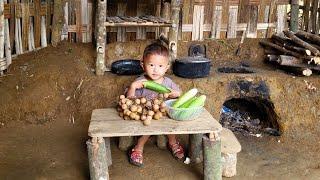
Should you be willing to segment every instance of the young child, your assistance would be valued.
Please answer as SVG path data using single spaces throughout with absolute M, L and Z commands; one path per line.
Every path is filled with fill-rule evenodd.
M 176 98 L 180 96 L 181 92 L 180 88 L 169 78 L 164 76 L 169 67 L 168 53 L 168 49 L 162 45 L 155 43 L 146 47 L 144 51 L 142 60 L 141 65 L 146 74 L 138 78 L 132 83 L 128 89 L 127 93 L 127 97 L 139 97 L 143 96 L 150 100 L 157 97 L 158 93 L 144 88 L 143 81 L 151 80 L 165 86 L 171 90 L 169 94 L 169 98 Z M 129 158 L 131 163 L 138 166 L 143 166 L 143 149 L 145 144 L 150 136 L 141 136 L 135 146 L 129 154 Z M 184 159 L 184 152 L 183 148 L 177 140 L 175 135 L 168 135 L 168 145 L 174 157 L 178 159 Z

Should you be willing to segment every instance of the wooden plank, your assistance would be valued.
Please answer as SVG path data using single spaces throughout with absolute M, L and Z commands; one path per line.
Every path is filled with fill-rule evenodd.
M 51 34 L 52 28 L 51 30 L 52 20 L 52 9 L 53 7 L 52 2 L 53 4 L 52 0 L 48 0 L 46 1 L 47 3 L 47 9 L 46 22 L 47 38 L 50 43 L 51 38 Z
M 192 40 L 203 40 L 203 32 L 204 14 L 204 6 L 200 5 L 196 5 L 194 6 L 193 17 L 193 21 L 192 36 Z
M 69 7 L 68 9 L 69 3 L 67 2 L 66 1 L 63 8 L 64 16 L 64 21 L 62 29 L 61 38 L 61 40 L 67 40 L 68 38 L 68 33 L 69 19 L 68 15 L 69 17 Z
M 2 0 L 0 2 L 0 58 L 4 58 L 4 22 L 5 24 L 4 19 L 4 12 L 3 14 L 4 8 L 4 1 Z
M 170 6 L 171 6 L 169 2 L 164 2 L 163 7 L 161 13 L 161 17 L 166 20 L 169 21 L 170 19 Z M 168 37 L 169 28 L 161 28 L 160 31 L 160 33 L 165 35 L 165 37 Z
M 287 9 L 287 5 L 278 5 L 277 8 L 277 29 L 276 27 L 277 31 L 275 32 L 279 33 L 282 32 L 285 28 L 286 27 L 287 13 L 286 14 Z
M 303 29 L 301 30 L 304 30 L 310 32 L 309 20 L 310 14 L 310 1 L 312 0 L 304 0 L 304 4 L 303 17 Z
M 14 12 L 15 8 L 14 4 L 14 0 L 8 0 L 8 1 L 10 4 L 10 20 L 9 24 L 10 23 L 9 27 L 10 35 L 11 39 L 10 37 L 10 45 L 13 49 L 14 45 L 15 39 L 15 14 Z
M 87 30 L 87 42 L 92 42 L 92 21 L 93 13 L 92 9 L 93 11 L 92 7 L 93 3 L 91 1 L 89 2 L 88 3 L 88 9 L 87 7 L 88 12 L 86 13 L 88 13 L 88 17 Z
M 11 49 L 10 38 L 9 23 L 9 19 L 5 19 L 4 24 L 4 41 L 5 49 L 6 63 L 6 67 L 7 69 L 12 62 Z M 8 2 L 7 0 L 3 0 L 5 1 L 3 2 L 7 4 Z
M 256 5 L 250 5 L 249 8 L 249 19 L 248 26 L 247 37 L 250 38 L 256 38 L 257 36 L 257 31 L 258 15 L 258 6 Z
M 81 9 L 81 0 L 75 0 L 75 7 L 76 23 L 77 28 L 76 37 L 76 42 L 82 42 L 82 35 L 81 28 L 82 24 Z
M 276 24 L 274 23 L 258 23 L 257 26 L 257 30 L 266 30 L 268 28 L 275 28 L 276 26 Z M 246 29 L 247 25 L 247 23 L 238 23 L 235 28 L 237 32 L 238 31 L 242 31 Z M 184 24 L 182 28 L 182 31 L 185 32 L 192 32 L 192 29 L 193 25 L 191 24 Z M 226 32 L 228 27 L 228 25 L 226 24 L 221 24 L 220 27 L 219 31 L 222 32 Z M 204 31 L 210 31 L 211 29 L 211 25 L 209 24 L 205 24 L 203 28 L 204 28 Z
M 29 39 L 28 41 L 29 33 L 29 0 L 22 0 L 22 5 L 21 3 L 22 7 L 22 43 L 23 49 L 25 52 L 28 48 L 28 43 Z
M 41 40 L 40 42 L 41 32 L 41 22 L 40 9 L 40 5 L 41 1 L 39 0 L 34 0 L 35 9 L 34 24 L 34 38 L 35 46 L 36 48 L 41 46 Z
M 86 0 L 81 0 L 81 6 L 80 11 L 81 9 L 80 13 L 82 22 L 81 23 L 82 26 L 85 25 L 89 24 L 88 23 L 88 10 L 87 12 L 88 6 L 88 1 Z M 81 34 L 82 38 L 82 42 L 84 43 L 88 42 L 87 39 L 87 32 L 82 32 Z M 81 31 L 81 26 L 80 29 Z
M 117 41 L 121 42 L 125 42 L 126 40 L 126 28 L 124 27 L 120 27 L 118 28 L 117 37 Z M 118 8 L 117 15 L 120 16 L 124 16 L 126 12 L 127 6 L 127 4 L 125 3 L 120 2 L 122 3 L 118 3 Z
M 230 6 L 229 9 L 229 18 L 227 34 L 227 38 L 236 38 L 237 34 L 236 28 L 237 22 L 237 16 L 238 10 L 238 6 Z
M 29 23 L 30 21 L 29 26 L 29 33 L 28 40 L 29 38 L 28 45 L 28 50 L 31 51 L 35 49 L 34 36 L 34 21 L 33 17 L 29 17 Z
M 276 19 L 277 6 L 276 4 L 278 0 L 272 0 L 270 3 L 270 9 L 268 21 L 270 23 L 274 22 Z M 272 37 L 270 36 L 274 33 L 274 29 L 270 27 L 267 30 L 267 37 Z
M 209 112 L 205 109 L 197 119 L 189 121 L 177 121 L 164 117 L 159 120 L 153 120 L 149 126 L 144 126 L 141 121 L 126 121 L 119 117 L 116 109 L 112 108 L 106 109 L 99 109 L 93 110 L 88 132 L 88 135 L 92 137 L 114 137 L 129 136 L 150 135 L 173 134 L 196 134 L 201 133 L 220 132 L 222 129 L 221 125 L 215 120 Z
M 212 26 L 213 26 L 211 29 L 211 38 L 216 39 L 220 39 L 221 26 L 222 22 L 222 6 L 217 6 L 216 5 L 215 10 L 213 18 L 213 22 Z
M 147 2 L 144 0 L 137 0 L 137 16 L 143 15 L 144 13 L 144 9 L 145 11 L 148 7 L 147 6 Z M 136 39 L 146 39 L 146 28 L 142 27 L 137 27 Z
M 319 0 L 313 0 L 312 3 L 312 8 L 311 15 L 310 19 L 312 27 L 312 32 L 316 34 L 320 33 L 319 32 L 319 27 L 317 18 L 318 12 L 318 8 Z

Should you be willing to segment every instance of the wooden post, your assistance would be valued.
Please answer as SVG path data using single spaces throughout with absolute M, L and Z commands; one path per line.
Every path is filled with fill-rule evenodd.
M 41 18 L 41 47 L 47 47 L 47 43 L 46 30 L 46 18 L 47 17 L 43 16 Z
M 127 136 L 125 137 L 119 137 L 119 149 L 123 151 L 126 151 L 133 145 L 134 141 L 134 137 L 132 136 Z
M 28 43 L 28 50 L 31 51 L 35 49 L 34 38 L 34 27 L 33 29 L 34 25 L 34 22 L 32 17 L 29 17 L 29 28 Z
M 161 10 L 161 17 L 165 19 L 166 20 L 170 20 L 170 3 L 168 2 L 164 2 L 163 4 L 163 8 Z M 166 38 L 167 37 L 168 37 L 169 28 L 168 27 L 164 27 L 162 28 L 161 29 L 160 34 L 164 34 Z
M 103 75 L 105 70 L 105 54 L 106 36 L 106 28 L 104 24 L 106 20 L 106 8 L 107 0 L 98 0 L 98 7 L 97 11 L 96 16 L 98 16 L 97 27 L 97 41 L 96 39 L 97 45 L 97 50 L 96 69 L 96 74 L 99 75 Z
M 283 31 L 285 29 L 286 25 L 287 18 L 285 17 L 287 17 L 286 13 L 287 15 L 286 11 L 287 11 L 286 5 L 278 5 L 277 8 L 277 33 L 279 33 Z
M 69 6 L 68 2 L 65 2 L 65 4 L 63 8 L 64 14 L 64 21 L 62 29 L 61 38 L 61 40 L 67 40 L 68 38 L 68 23 L 69 25 L 68 19 L 69 21 L 68 14 L 69 16 L 68 12 L 69 14 L 68 9 L 68 4 Z
M 189 156 L 191 160 L 192 163 L 198 163 L 203 162 L 203 158 L 202 143 L 203 134 L 193 134 L 189 136 L 189 140 L 190 146 L 189 144 L 190 149 L 189 152 Z
M 63 25 L 63 0 L 55 0 L 54 3 L 53 15 L 52 30 L 52 45 L 55 46 L 61 41 L 61 32 Z
M 164 135 L 158 135 L 157 138 L 157 146 L 161 149 L 167 149 L 167 145 L 168 141 L 166 136 Z
M 194 5 L 193 16 L 192 33 L 192 40 L 203 40 L 203 33 L 204 15 L 204 6 L 202 5 Z
M 312 9 L 310 18 L 312 27 L 312 31 L 314 34 L 318 34 L 319 32 L 319 27 L 317 19 L 318 12 L 318 8 L 319 0 L 313 0 L 312 3 Z
M 155 16 L 157 17 L 161 17 L 161 0 L 156 0 L 155 4 L 156 2 L 155 9 Z M 161 28 L 157 27 L 155 29 L 155 39 L 158 39 L 160 35 L 160 29 Z
M 303 26 L 302 30 L 304 30 L 310 32 L 309 20 L 311 19 L 309 19 L 310 13 L 310 1 L 312 0 L 305 0 L 304 3 L 303 18 Z
M 275 18 L 274 18 L 276 10 L 277 5 L 276 7 L 277 0 L 273 0 L 270 2 L 269 15 L 268 20 L 268 24 L 272 23 Z M 272 34 L 274 34 L 274 32 L 273 28 L 269 27 L 267 29 L 267 37 L 271 37 Z
M 229 19 L 227 31 L 227 38 L 236 38 L 237 34 L 236 28 L 237 24 L 237 20 L 238 6 L 234 5 L 233 5 L 229 7 Z
M 109 180 L 108 166 L 107 161 L 105 145 L 104 139 L 99 137 L 93 137 L 92 140 L 89 140 L 86 142 L 88 151 L 88 155 L 90 174 L 90 179 L 93 180 Z
M 22 4 L 21 2 L 22 8 L 21 7 L 22 13 L 22 43 L 23 51 L 27 51 L 28 50 L 29 28 L 29 22 L 30 24 L 29 17 L 29 0 L 22 0 Z
M 258 6 L 256 5 L 250 5 L 249 8 L 250 8 L 249 11 L 249 19 L 248 24 L 247 37 L 250 38 L 256 38 L 257 36 L 257 31 L 258 15 Z
M 297 32 L 299 28 L 299 21 L 298 23 L 299 15 L 299 0 L 291 0 L 291 10 L 290 25 L 290 30 L 294 32 Z
M 117 30 L 118 28 L 117 37 L 117 41 L 120 42 L 125 42 L 126 40 L 126 28 L 124 27 L 118 27 Z M 117 15 L 120 16 L 125 16 L 127 5 L 127 3 L 123 2 L 119 2 L 118 5 L 118 10 Z
M 179 22 L 179 18 L 180 10 L 181 0 L 172 0 L 171 3 L 171 18 L 172 26 L 169 31 L 169 44 L 170 62 L 172 63 L 177 57 L 178 34 Z
M 221 5 L 217 6 L 219 5 L 215 6 L 215 9 L 214 14 L 212 20 L 213 21 L 212 24 L 210 36 L 211 39 L 220 39 L 221 26 L 222 18 L 222 7 Z
M 93 15 L 92 10 L 92 4 L 94 4 L 90 1 L 88 1 L 88 11 L 87 15 L 88 13 L 88 17 L 87 32 L 87 42 L 92 42 L 92 22 L 93 24 L 92 19 L 92 13 Z
M 207 180 L 220 180 L 222 179 L 222 175 L 221 156 L 221 139 L 219 134 L 217 133 L 211 133 L 208 138 L 207 136 L 203 136 L 203 148 L 204 166 L 203 164 L 204 172 L 204 179 Z
M 87 43 L 88 42 L 87 37 L 87 32 L 83 32 L 82 29 L 83 27 L 88 25 L 88 0 L 81 0 L 81 9 L 80 7 L 81 11 L 80 10 L 81 14 L 81 21 L 82 19 L 80 26 L 79 24 L 80 28 L 80 32 L 82 37 L 82 41 L 83 43 Z
M 106 154 L 107 160 L 107 164 L 108 166 L 112 165 L 112 160 L 111 151 L 110 138 L 105 137 L 104 139 L 105 143 Z
M 144 0 L 137 0 L 137 16 L 144 15 L 144 12 L 147 4 L 145 3 L 148 3 Z M 146 39 L 146 27 L 137 27 L 136 38 L 137 39 Z

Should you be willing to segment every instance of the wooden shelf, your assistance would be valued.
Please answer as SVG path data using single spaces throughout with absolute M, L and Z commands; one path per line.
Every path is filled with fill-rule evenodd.
M 172 25 L 173 24 L 169 22 L 162 18 L 153 16 L 149 16 L 145 15 L 147 16 L 132 17 L 124 16 L 120 16 L 106 17 L 105 27 L 106 26 L 111 27 L 139 27 L 143 26 L 150 27 L 171 27 Z

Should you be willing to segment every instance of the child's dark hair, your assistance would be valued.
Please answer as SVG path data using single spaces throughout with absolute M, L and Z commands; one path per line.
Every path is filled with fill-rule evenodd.
M 158 43 L 153 43 L 149 45 L 145 48 L 143 55 L 143 61 L 147 56 L 152 55 L 159 55 L 163 56 L 168 57 L 169 53 L 167 48 L 164 46 Z

